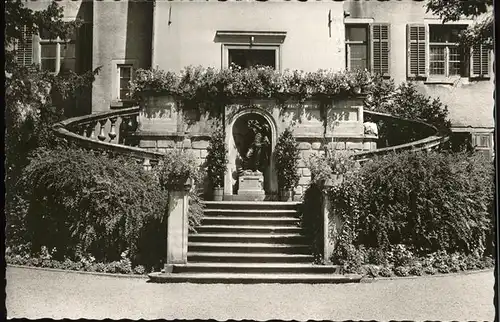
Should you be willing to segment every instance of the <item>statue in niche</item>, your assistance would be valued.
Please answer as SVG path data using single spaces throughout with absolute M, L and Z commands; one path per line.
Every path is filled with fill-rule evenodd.
M 242 169 L 253 172 L 257 171 L 264 173 L 265 169 L 268 165 L 270 155 L 269 151 L 270 145 L 269 133 L 270 133 L 269 125 L 263 124 L 256 120 L 249 120 L 247 124 L 248 128 L 250 131 L 250 136 L 252 139 L 248 145 L 247 152 L 242 158 Z

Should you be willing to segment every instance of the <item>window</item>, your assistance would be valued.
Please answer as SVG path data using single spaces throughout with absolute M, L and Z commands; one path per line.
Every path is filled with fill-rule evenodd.
M 347 59 L 346 57 L 347 67 L 348 70 L 363 70 L 368 68 L 368 30 L 366 26 L 358 25 L 353 25 L 346 27 L 346 51 Z
M 31 30 L 24 26 L 23 31 L 21 42 L 17 44 L 15 52 L 16 57 L 16 63 L 22 66 L 30 66 L 33 62 L 33 34 Z
M 407 64 L 407 73 L 409 78 L 425 78 L 429 77 L 433 78 L 466 77 L 487 77 L 489 69 L 489 51 L 481 46 L 472 50 L 472 56 L 469 50 L 462 49 L 459 45 L 459 33 L 468 26 L 462 25 L 454 25 L 432 24 L 428 25 L 420 24 L 411 24 L 407 26 L 407 47 L 408 51 Z
M 491 133 L 473 133 L 472 136 L 472 144 L 475 150 L 479 152 L 483 153 L 488 156 L 491 156 L 493 152 L 492 135 Z
M 222 54 L 221 57 L 221 67 L 226 68 L 235 65 L 245 68 L 257 66 L 266 66 L 271 67 L 277 70 L 281 70 L 281 46 L 285 40 L 286 36 L 286 32 L 280 31 L 230 31 L 218 30 L 215 35 L 215 43 L 221 43 Z
M 465 59 L 464 52 L 458 47 L 458 38 L 459 34 L 466 26 L 438 25 L 429 25 L 429 34 L 430 38 L 429 43 L 429 75 L 439 75 L 447 77 L 458 75 L 466 76 L 464 65 Z
M 258 66 L 268 66 L 276 69 L 276 50 L 272 49 L 228 49 L 229 65 L 236 65 L 242 68 L 246 68 Z
M 390 29 L 388 24 L 380 24 L 350 24 L 346 25 L 346 68 L 349 70 L 362 70 L 367 69 L 373 72 L 378 73 L 384 76 L 389 76 L 389 33 Z
M 52 72 L 56 74 L 62 71 L 67 70 L 75 71 L 76 66 L 75 49 L 75 45 L 74 34 L 71 40 L 61 40 L 59 37 L 55 39 L 50 39 L 50 37 L 43 29 L 40 33 L 39 49 L 40 47 L 40 66 L 42 70 Z
M 118 80 L 119 78 L 118 85 L 119 83 L 118 90 L 118 99 L 121 100 L 129 100 L 130 98 L 130 81 L 132 80 L 133 66 L 132 64 L 120 64 L 117 66 L 118 74 Z

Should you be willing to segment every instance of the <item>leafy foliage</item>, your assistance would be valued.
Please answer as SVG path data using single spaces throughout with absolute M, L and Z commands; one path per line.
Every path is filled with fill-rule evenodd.
M 346 262 L 353 267 L 359 266 L 354 260 L 358 255 L 358 248 L 352 247 L 363 245 L 375 251 L 366 252 L 364 256 L 368 263 L 378 265 L 412 266 L 412 257 L 443 251 L 449 253 L 474 254 L 479 257 L 492 254 L 493 246 L 493 166 L 489 160 L 481 154 L 475 154 L 427 152 L 407 152 L 385 156 L 368 162 L 357 171 L 347 171 L 344 175 L 341 183 L 333 186 L 320 188 L 320 183 L 333 174 L 332 168 L 325 159 L 317 158 L 320 164 L 312 168 L 313 182 L 305 194 L 302 218 L 302 222 L 315 247 L 322 246 L 314 237 L 321 233 L 321 225 L 313 223 L 322 221 L 321 199 L 323 191 L 328 196 L 330 203 L 330 213 L 343 223 L 335 235 L 337 246 L 332 259 L 342 264 Z
M 291 131 L 288 127 L 282 133 L 278 139 L 275 147 L 276 169 L 279 188 L 285 190 L 290 190 L 296 187 L 298 184 L 300 177 L 298 173 L 298 160 L 300 159 L 300 155 L 296 141 Z
M 431 0 L 426 3 L 427 10 L 439 16 L 443 19 L 443 22 L 456 21 L 465 18 L 463 17 L 474 18 L 482 17 L 482 19 L 468 27 L 465 31 L 461 33 L 461 44 L 469 47 L 476 44 L 484 43 L 492 47 L 493 43 L 494 20 L 492 11 L 493 7 L 493 0 L 470 0 L 466 1 L 458 0 Z
M 174 149 L 164 154 L 160 164 L 155 168 L 155 172 L 158 174 L 160 185 L 166 190 L 173 190 L 184 189 L 184 186 L 190 178 L 195 184 L 201 182 L 202 178 L 202 172 L 198 165 L 195 157 L 191 152 L 180 149 Z
M 365 109 L 385 113 L 411 120 L 420 120 L 425 122 L 434 126 L 440 131 L 445 133 L 449 131 L 451 124 L 448 118 L 448 108 L 437 98 L 431 98 L 419 92 L 415 84 L 410 82 L 401 83 L 397 88 L 392 80 L 386 80 L 380 77 L 376 77 L 371 85 L 365 104 Z M 385 118 L 374 116 L 373 117 L 367 116 L 364 120 L 376 122 L 379 130 L 380 147 L 397 145 L 424 138 L 428 135 L 427 131 L 427 127 L 420 126 L 415 123 L 402 120 L 389 120 Z
M 203 102 L 205 100 L 221 100 L 245 98 L 273 98 L 281 100 L 292 98 L 302 100 L 316 96 L 330 97 L 335 96 L 351 96 L 368 88 L 373 76 L 367 71 L 341 71 L 337 72 L 322 70 L 307 73 L 287 70 L 283 74 L 270 67 L 255 67 L 246 69 L 232 68 L 219 70 L 208 68 L 188 66 L 178 75 L 171 72 L 165 72 L 157 69 L 149 70 L 138 70 L 135 78 L 130 85 L 135 97 L 139 96 L 142 91 L 166 92 L 171 94 L 175 94 L 187 101 Z
M 84 254 L 91 254 L 101 260 L 113 260 L 120 257 L 121 252 L 129 251 L 132 257 L 137 255 L 139 237 L 142 229 L 150 219 L 162 220 L 166 207 L 166 196 L 151 173 L 143 171 L 140 166 L 120 159 L 110 159 L 101 155 L 74 149 L 39 150 L 24 171 L 22 179 L 22 185 L 26 192 L 25 199 L 28 204 L 28 209 L 18 221 L 25 224 L 21 227 L 13 227 L 7 219 L 7 241 L 12 231 L 25 229 L 26 242 L 31 242 L 31 251 L 36 252 L 43 245 L 58 250 L 55 256 L 74 258 Z
M 207 149 L 206 166 L 208 176 L 212 183 L 213 187 L 222 187 L 224 183 L 224 176 L 227 166 L 228 160 L 227 153 L 228 155 L 228 150 L 224 141 L 225 139 L 225 135 L 221 127 L 217 127 L 217 129 L 213 132 Z

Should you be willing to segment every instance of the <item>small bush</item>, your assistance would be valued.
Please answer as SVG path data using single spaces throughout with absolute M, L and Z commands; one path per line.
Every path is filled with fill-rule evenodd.
M 390 267 L 385 266 L 381 268 L 379 272 L 379 275 L 383 277 L 391 277 L 393 276 L 393 272 Z
M 394 272 L 396 276 L 403 277 L 408 276 L 409 274 L 410 268 L 406 266 L 398 266 L 394 268 Z
M 437 269 L 431 266 L 429 266 L 424 268 L 424 272 L 429 275 L 435 275 L 437 273 Z
M 158 173 L 160 185 L 167 191 L 179 190 L 183 190 L 188 179 L 193 180 L 193 183 L 201 182 L 201 170 L 197 162 L 196 158 L 191 152 L 179 149 L 175 149 L 165 154 L 160 163 L 155 169 L 155 172 Z
M 226 145 L 224 141 L 225 134 L 220 126 L 212 134 L 209 145 L 207 149 L 206 166 L 206 171 L 209 178 L 211 182 L 213 187 L 223 187 L 224 181 L 224 176 L 226 171 L 228 160 L 227 153 L 228 155 L 228 150 Z
M 134 274 L 144 275 L 146 271 L 145 267 L 141 265 L 136 265 L 138 266 L 134 267 Z
M 418 263 L 412 263 L 414 264 L 410 266 L 409 269 L 408 273 L 411 275 L 415 276 L 419 276 L 423 275 L 424 270 L 421 263 L 416 262 Z
M 276 167 L 278 186 L 283 190 L 287 191 L 295 188 L 298 184 L 300 177 L 298 173 L 298 161 L 300 158 L 300 154 L 297 143 L 291 131 L 288 127 L 282 133 L 278 139 L 275 149 Z

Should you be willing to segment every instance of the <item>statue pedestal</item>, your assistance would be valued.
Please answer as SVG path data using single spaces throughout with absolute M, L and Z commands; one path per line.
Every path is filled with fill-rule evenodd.
M 239 187 L 237 195 L 233 197 L 233 200 L 236 200 L 261 201 L 265 199 L 264 182 L 264 177 L 262 173 L 258 171 L 250 171 L 246 170 L 239 178 Z

